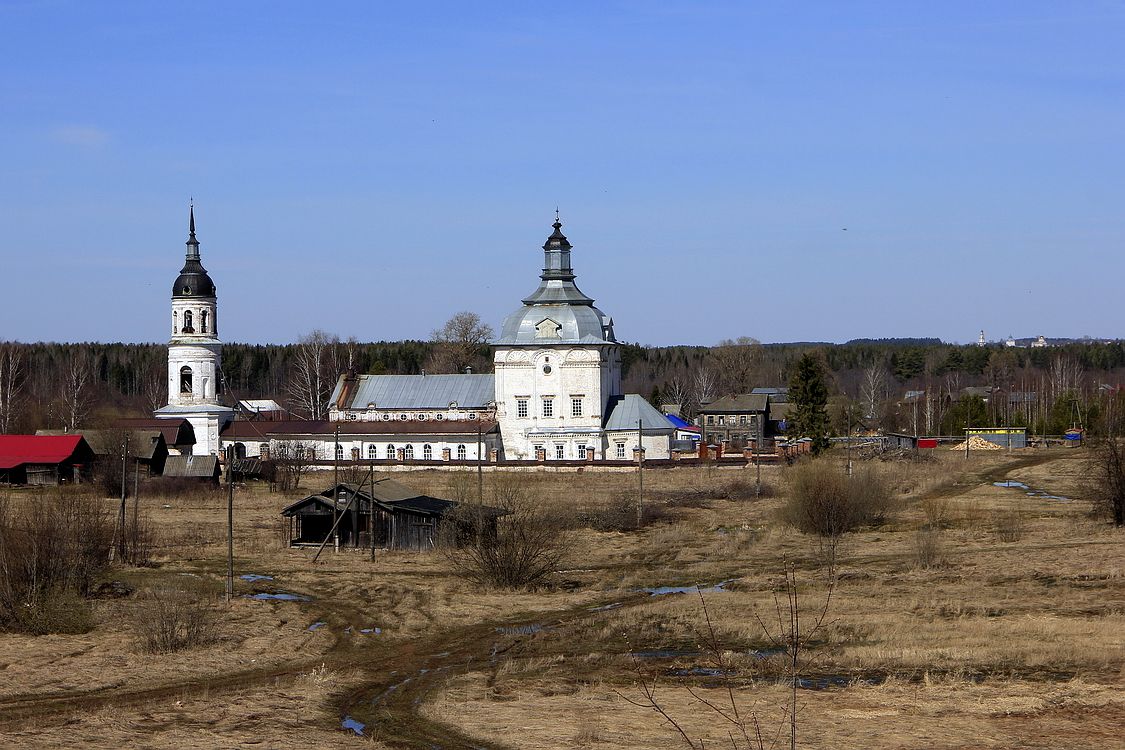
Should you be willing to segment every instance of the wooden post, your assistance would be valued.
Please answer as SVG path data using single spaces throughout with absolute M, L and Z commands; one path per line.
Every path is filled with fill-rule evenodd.
M 333 542 L 335 551 L 339 551 L 339 536 L 337 526 L 338 520 L 339 480 L 338 475 L 340 447 L 339 438 L 339 425 L 337 424 L 334 433 L 333 459 L 334 477 L 333 506 Z
M 234 593 L 233 544 L 233 460 L 235 453 L 233 443 L 227 447 L 226 456 L 227 460 L 228 510 L 227 570 L 225 595 L 228 602 L 232 601 Z
M 374 522 L 374 512 L 375 508 L 374 495 L 374 461 L 372 460 L 369 469 L 369 480 L 372 491 L 372 499 L 369 508 L 369 517 L 368 524 L 370 551 L 370 558 L 373 563 L 375 559 L 375 538 L 374 533 L 375 529 Z
M 120 498 L 119 521 L 120 532 L 119 545 L 119 555 L 122 562 L 125 561 L 127 552 L 126 533 L 126 506 L 127 484 L 127 462 L 129 439 L 127 432 L 123 443 L 122 458 L 121 496 Z
M 482 434 L 481 421 L 478 417 L 477 424 L 477 473 L 478 495 L 478 504 L 483 506 L 483 480 L 482 457 Z
M 638 482 L 637 524 L 638 529 L 642 528 L 643 518 L 643 464 L 644 456 L 643 437 L 642 420 L 638 418 L 638 443 L 637 460 L 638 466 L 637 470 Z

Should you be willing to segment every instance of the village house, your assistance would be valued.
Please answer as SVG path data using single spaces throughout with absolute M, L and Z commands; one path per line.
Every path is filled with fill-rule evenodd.
M 63 435 L 0 435 L 0 483 L 14 484 L 49 485 L 83 481 L 91 477 L 91 467 L 95 459 L 94 452 L 80 434 Z

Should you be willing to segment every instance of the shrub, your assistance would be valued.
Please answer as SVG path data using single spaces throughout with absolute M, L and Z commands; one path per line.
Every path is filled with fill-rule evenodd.
M 1025 524 L 1023 516 L 1018 509 L 1012 509 L 997 514 L 995 521 L 996 534 L 1000 541 L 1005 542 L 1014 542 L 1019 541 L 1023 537 L 1025 529 Z
M 1096 444 L 1085 489 L 1093 501 L 1094 513 L 1118 526 L 1125 526 L 1125 447 L 1119 439 L 1111 435 L 1100 439 Z
M 492 505 L 506 512 L 497 519 L 489 509 L 470 503 L 463 504 L 443 522 L 443 549 L 458 573 L 471 581 L 502 588 L 531 588 L 539 585 L 561 566 L 573 521 L 571 517 L 557 508 L 538 502 L 531 492 L 529 483 L 523 475 L 493 475 L 490 497 Z
M 782 510 L 783 520 L 803 532 L 829 538 L 836 538 L 861 526 L 879 523 L 885 520 L 891 506 L 891 493 L 887 482 L 870 466 L 859 466 L 850 477 L 836 466 L 826 461 L 809 460 L 798 463 L 791 471 L 789 496 Z
M 915 563 L 918 568 L 929 569 L 939 567 L 944 564 L 942 532 L 938 526 L 928 526 L 919 530 L 915 538 Z
M 21 496 L 17 504 L 10 496 L 0 498 L 0 628 L 34 633 L 65 632 L 88 629 L 90 625 L 89 614 L 81 597 L 87 594 L 93 581 L 107 566 L 113 531 L 113 521 L 102 500 L 79 488 L 59 488 Z
M 207 645 L 218 640 L 218 619 L 212 605 L 205 599 L 196 594 L 172 589 L 151 589 L 146 593 L 132 615 L 140 649 L 152 654 L 176 652 Z

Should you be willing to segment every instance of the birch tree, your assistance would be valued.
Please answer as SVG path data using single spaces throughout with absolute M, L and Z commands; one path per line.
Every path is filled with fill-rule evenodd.
M 302 337 L 298 342 L 285 390 L 293 409 L 313 420 L 321 420 L 327 417 L 330 397 L 341 372 L 338 337 L 318 329 Z
M 7 434 L 12 430 L 19 416 L 26 373 L 26 358 L 20 347 L 15 344 L 5 343 L 0 346 L 0 434 Z

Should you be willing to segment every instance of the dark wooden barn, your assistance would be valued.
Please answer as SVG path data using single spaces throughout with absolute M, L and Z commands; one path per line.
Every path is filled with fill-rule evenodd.
M 297 501 L 283 509 L 282 515 L 289 519 L 289 539 L 292 546 L 319 545 L 331 537 L 333 524 L 337 519 L 336 532 L 341 547 L 376 548 L 419 551 L 433 549 L 437 544 L 444 525 L 459 506 L 453 501 L 421 495 L 393 479 L 376 480 L 374 488 L 343 484 Z M 504 511 L 486 507 L 483 511 L 483 522 L 493 527 Z

